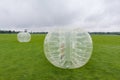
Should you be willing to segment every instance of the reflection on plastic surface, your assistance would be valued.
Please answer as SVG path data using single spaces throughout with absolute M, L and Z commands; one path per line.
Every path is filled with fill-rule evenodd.
M 53 31 L 48 33 L 45 39 L 44 44 L 44 51 L 47 58 L 53 65 L 57 67 L 67 69 L 65 68 L 69 69 L 72 69 L 81 67 L 87 63 L 91 56 L 92 52 L 92 41 L 90 35 L 86 32 L 78 28 L 76 29 L 57 29 Z

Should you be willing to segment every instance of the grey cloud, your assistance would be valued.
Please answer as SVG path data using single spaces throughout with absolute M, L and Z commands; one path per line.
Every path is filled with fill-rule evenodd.
M 11 29 L 16 29 L 28 28 L 32 30 L 38 30 L 38 28 L 41 28 L 43 31 L 43 28 L 47 29 L 44 27 L 52 28 L 53 26 L 78 25 L 85 27 L 89 31 L 103 31 L 105 30 L 112 31 L 114 27 L 114 32 L 116 29 L 116 31 L 120 30 L 120 8 L 119 10 L 120 4 L 119 6 L 120 1 L 118 0 L 78 0 L 38 0 L 0 0 L 0 28 Z M 37 29 L 34 29 L 35 28 Z

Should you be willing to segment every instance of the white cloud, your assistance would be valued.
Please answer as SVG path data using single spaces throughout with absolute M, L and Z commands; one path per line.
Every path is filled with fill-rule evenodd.
M 48 30 L 51 29 L 56 26 L 56 27 L 59 26 L 78 25 L 81 27 L 81 26 L 85 28 L 89 31 L 120 31 L 120 9 L 119 11 L 120 4 L 119 6 L 120 1 L 118 0 L 58 0 L 60 1 L 56 0 L 0 0 L 0 29 L 8 29 L 21 30 L 27 28 L 27 29 L 37 31 L 37 30 L 42 31 Z

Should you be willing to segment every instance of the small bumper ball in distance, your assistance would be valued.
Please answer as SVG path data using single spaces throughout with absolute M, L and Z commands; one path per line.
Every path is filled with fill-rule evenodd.
M 17 34 L 17 38 L 19 42 L 29 42 L 31 40 L 31 36 L 30 33 L 26 32 L 21 32 Z

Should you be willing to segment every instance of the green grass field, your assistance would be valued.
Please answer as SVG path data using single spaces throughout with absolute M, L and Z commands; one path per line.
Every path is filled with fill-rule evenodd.
M 55 67 L 51 64 L 49 63 L 44 54 L 43 47 L 45 35 L 36 34 L 32 35 L 32 39 L 31 42 L 27 43 L 19 43 L 16 38 L 16 34 L 0 34 L 0 80 L 120 80 L 120 36 L 99 35 L 92 35 L 93 43 L 94 50 L 90 60 L 89 61 L 86 65 L 80 68 L 71 70 L 62 69 Z

